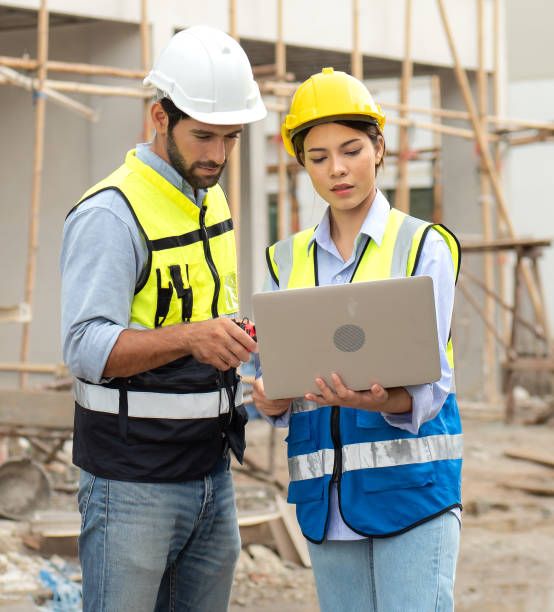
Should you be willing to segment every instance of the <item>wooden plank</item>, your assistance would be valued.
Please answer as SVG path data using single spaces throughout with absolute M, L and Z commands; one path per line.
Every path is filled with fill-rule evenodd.
M 7 426 L 60 429 L 73 429 L 74 402 L 73 395 L 70 391 L 38 391 L 3 389 L 0 393 L 0 425 Z
M 278 507 L 281 512 L 283 522 L 291 539 L 297 553 L 304 567 L 311 567 L 311 562 L 305 537 L 302 533 L 296 517 L 295 507 L 292 505 L 287 503 L 281 496 L 277 495 L 276 499 Z
M 302 565 L 301 559 L 295 547 L 291 537 L 286 527 L 282 517 L 279 518 L 270 522 L 269 525 L 270 531 L 272 536 L 280 558 L 284 560 L 289 561 L 298 565 Z
M 516 449 L 504 451 L 504 455 L 509 457 L 528 461 L 549 467 L 554 469 L 554 454 L 550 453 L 542 452 L 531 449 Z
M 550 485 L 539 483 L 534 484 L 521 482 L 521 483 L 508 482 L 499 483 L 505 488 L 519 490 L 535 495 L 544 496 L 554 496 L 554 485 Z
M 511 360 L 505 361 L 502 365 L 505 370 L 510 371 L 547 371 L 554 372 L 554 358 L 524 358 L 522 357 Z
M 506 250 L 516 250 L 520 248 L 549 247 L 552 242 L 552 238 L 538 239 L 527 238 L 515 239 L 506 238 L 508 239 L 498 239 L 484 242 L 480 241 L 469 241 L 461 240 L 461 246 L 462 252 L 480 252 Z
M 268 522 L 281 518 L 281 512 L 278 510 L 273 510 L 275 511 L 253 514 L 240 514 L 239 512 L 238 521 L 239 527 L 244 527 L 261 524 L 261 523 Z

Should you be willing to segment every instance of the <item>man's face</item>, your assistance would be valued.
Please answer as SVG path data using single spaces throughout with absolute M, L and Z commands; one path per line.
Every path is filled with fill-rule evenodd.
M 172 129 L 168 131 L 166 143 L 169 162 L 194 189 L 200 189 L 214 186 L 218 181 L 229 155 L 236 143 L 243 128 L 243 125 L 215 125 L 203 123 L 191 118 L 187 118 L 179 121 Z

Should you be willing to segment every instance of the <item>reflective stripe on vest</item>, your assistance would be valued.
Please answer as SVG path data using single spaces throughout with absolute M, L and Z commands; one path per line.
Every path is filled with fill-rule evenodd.
M 225 390 L 211 392 L 179 394 L 127 391 L 128 417 L 155 419 L 196 419 L 215 418 L 220 414 L 229 412 L 229 400 Z M 75 379 L 73 388 L 76 402 L 82 407 L 92 411 L 114 414 L 119 414 L 119 390 L 97 385 L 91 384 Z M 242 404 L 242 389 L 238 388 L 235 398 L 235 406 Z
M 342 447 L 342 473 L 354 470 L 388 467 L 429 462 L 433 461 L 461 459 L 463 452 L 462 434 L 444 434 L 413 438 L 407 438 L 346 445 Z M 322 477 L 333 473 L 335 453 L 333 449 L 323 449 L 316 452 L 291 457 L 288 461 L 290 480 L 294 482 Z

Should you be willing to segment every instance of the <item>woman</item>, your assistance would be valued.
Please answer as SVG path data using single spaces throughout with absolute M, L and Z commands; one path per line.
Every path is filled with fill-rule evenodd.
M 392 209 L 375 184 L 376 172 L 383 162 L 385 143 L 382 133 L 385 117 L 363 84 L 351 76 L 327 67 L 298 87 L 281 131 L 286 148 L 306 168 L 315 190 L 329 205 L 320 223 L 270 247 L 267 252 L 268 272 L 265 289 L 270 290 L 361 281 L 401 275 L 428 275 L 433 278 L 439 337 L 442 376 L 438 383 L 386 389 L 376 383 L 366 391 L 349 390 L 335 373 L 330 380 L 315 379 L 320 393 L 295 399 L 270 400 L 265 397 L 260 369 L 254 387 L 254 400 L 258 408 L 278 426 L 289 426 L 288 453 L 291 478 L 288 501 L 297 505 L 297 516 L 309 547 L 321 611 L 444 611 L 453 609 L 453 589 L 460 528 L 461 424 L 454 392 L 450 322 L 460 253 L 456 239 L 445 227 L 433 225 Z

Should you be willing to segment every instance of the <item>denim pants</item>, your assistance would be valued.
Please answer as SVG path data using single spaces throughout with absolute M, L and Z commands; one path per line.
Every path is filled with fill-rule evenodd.
M 321 612 L 449 612 L 454 609 L 453 594 L 456 563 L 459 545 L 460 523 L 456 516 L 449 511 L 398 536 L 347 541 L 326 540 L 321 544 L 308 543 Z
M 82 521 L 79 543 L 79 554 L 83 575 L 83 612 L 142 612 L 165 611 L 224 612 L 228 607 L 233 577 L 241 545 L 236 512 L 233 483 L 228 459 L 222 459 L 214 471 L 202 479 L 177 483 L 137 483 L 103 479 L 82 471 L 78 498 Z

